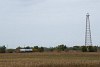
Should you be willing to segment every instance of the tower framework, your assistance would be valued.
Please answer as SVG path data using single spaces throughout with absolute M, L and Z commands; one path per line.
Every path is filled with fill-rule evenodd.
M 91 34 L 90 23 L 89 16 L 90 16 L 88 12 L 86 15 L 86 26 L 85 39 L 85 46 L 92 46 L 92 41 Z

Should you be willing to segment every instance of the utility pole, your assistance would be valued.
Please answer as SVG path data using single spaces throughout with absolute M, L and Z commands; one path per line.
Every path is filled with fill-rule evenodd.
M 89 16 L 90 16 L 88 12 L 86 15 L 86 25 L 85 38 L 85 46 L 92 46 L 92 41 L 91 34 L 90 23 Z

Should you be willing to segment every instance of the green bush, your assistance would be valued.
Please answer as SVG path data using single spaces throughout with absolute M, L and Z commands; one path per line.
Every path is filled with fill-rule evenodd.
M 15 49 L 7 49 L 7 51 L 6 49 L 7 53 L 11 53 L 15 52 Z
M 34 52 L 43 52 L 44 50 L 44 48 L 42 47 L 34 46 L 33 51 Z
M 94 46 L 94 52 L 97 52 L 98 51 L 98 47 L 96 46 Z
M 87 46 L 82 46 L 82 52 L 87 52 Z
M 97 52 L 97 47 L 95 46 L 88 46 L 89 53 L 90 52 Z
M 97 46 L 82 46 L 82 52 L 97 52 Z
M 73 50 L 81 50 L 81 47 L 79 46 L 73 46 Z
M 45 50 L 43 49 L 45 48 L 42 47 L 38 48 L 39 53 L 40 52 L 43 52 Z
M 63 51 L 67 48 L 66 45 L 62 45 L 64 44 L 60 45 L 59 45 L 56 47 L 57 51 Z
M 88 46 L 88 51 L 90 52 L 94 52 L 94 50 L 93 46 Z
M 6 47 L 4 46 L 0 46 L 0 53 L 5 53 L 6 51 Z

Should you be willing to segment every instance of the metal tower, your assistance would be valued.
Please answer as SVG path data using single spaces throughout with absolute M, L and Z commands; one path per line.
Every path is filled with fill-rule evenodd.
M 85 46 L 92 46 L 92 42 L 91 33 L 90 24 L 89 15 L 90 17 L 89 13 L 87 13 L 86 18 L 86 26 L 85 39 Z

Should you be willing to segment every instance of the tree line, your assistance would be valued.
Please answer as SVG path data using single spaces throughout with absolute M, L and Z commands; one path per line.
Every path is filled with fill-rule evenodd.
M 18 47 L 15 49 L 9 49 L 4 46 L 0 46 L 0 53 L 15 53 L 28 52 L 55 52 L 53 51 L 59 52 L 64 51 L 62 52 L 74 51 L 87 52 L 95 52 L 100 51 L 100 47 L 96 46 L 79 46 L 67 47 L 66 45 L 62 44 L 60 45 L 59 45 L 55 47 L 51 47 L 47 48 L 48 47 L 42 47 L 36 46 L 32 47 L 28 46 L 24 47 Z M 20 50 L 23 49 L 23 51 Z M 30 49 L 32 50 L 29 50 Z

